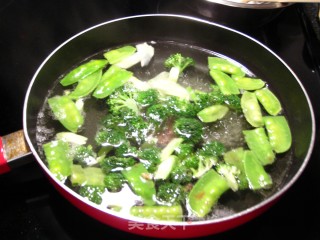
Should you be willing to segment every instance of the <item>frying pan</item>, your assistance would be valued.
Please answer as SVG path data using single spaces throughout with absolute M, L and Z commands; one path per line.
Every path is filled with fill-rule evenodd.
M 23 114 L 23 134 L 27 144 L 38 163 L 45 173 L 49 180 L 64 197 L 81 210 L 90 216 L 106 224 L 118 229 L 132 233 L 146 236 L 168 238 L 187 238 L 203 236 L 218 233 L 233 228 L 254 218 L 269 208 L 290 188 L 303 172 L 312 152 L 315 136 L 315 122 L 313 110 L 308 96 L 302 84 L 290 68 L 275 54 L 269 49 L 250 37 L 229 28 L 203 20 L 179 15 L 156 14 L 130 17 L 114 20 L 97 25 L 78 34 L 66 41 L 49 55 L 39 67 L 30 83 L 25 100 Z M 280 99 L 292 131 L 293 141 L 291 151 L 280 156 L 271 170 L 275 185 L 272 190 L 256 194 L 245 193 L 241 195 L 233 194 L 227 194 L 221 199 L 220 214 L 213 215 L 209 220 L 181 222 L 165 222 L 135 218 L 131 216 L 125 216 L 96 205 L 85 199 L 55 178 L 48 169 L 39 150 L 39 122 L 39 114 L 44 106 L 45 99 L 56 92 L 57 79 L 85 59 L 95 56 L 105 50 L 127 44 L 139 43 L 140 42 L 155 42 L 160 44 L 156 50 L 160 57 L 164 58 L 171 48 L 185 51 L 194 52 L 196 60 L 203 54 L 215 53 L 226 56 L 242 64 L 254 74 L 266 81 L 268 85 Z M 54 126 L 50 119 L 43 119 L 41 124 L 50 128 Z M 0 156 L 0 165 L 9 157 Z M 150 71 L 156 71 L 151 65 Z M 10 143 L 11 141 L 4 141 L 4 144 Z M 19 139 L 15 136 L 13 140 Z

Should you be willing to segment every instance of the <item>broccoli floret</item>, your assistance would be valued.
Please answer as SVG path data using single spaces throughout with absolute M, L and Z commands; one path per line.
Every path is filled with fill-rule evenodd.
M 217 164 L 220 156 L 222 156 L 225 151 L 225 148 L 223 144 L 217 141 L 213 141 L 205 144 L 203 144 L 202 148 L 197 150 L 196 155 L 199 161 L 198 163 L 198 167 L 196 168 L 192 168 L 193 174 L 194 177 L 197 178 L 201 177 L 201 176 L 215 165 Z
M 190 143 L 182 143 L 179 147 L 175 149 L 175 153 L 180 159 L 184 159 L 189 157 L 190 156 L 191 156 L 194 151 L 194 144 Z
M 157 190 L 156 196 L 158 200 L 167 204 L 174 205 L 172 204 L 177 204 L 184 200 L 184 191 L 181 185 L 174 183 L 173 183 L 166 181 L 161 181 L 161 182 L 158 187 Z
M 170 111 L 171 115 L 183 117 L 194 117 L 196 116 L 198 112 L 198 108 L 194 103 L 184 99 L 180 99 L 179 97 L 173 96 L 169 96 L 165 101 L 165 103 L 164 103 L 166 106 Z
M 140 112 L 140 110 L 138 104 L 135 99 L 135 98 L 137 91 L 136 89 L 130 86 L 130 84 L 121 87 L 111 94 L 107 100 L 107 103 L 109 107 L 109 111 L 115 114 L 119 114 L 119 112 L 121 112 L 125 109 L 129 109 L 135 113 L 137 116 Z
M 125 181 L 124 177 L 121 172 L 110 172 L 105 176 L 104 181 L 105 186 L 108 190 L 110 192 L 119 192 L 122 188 Z
M 131 145 L 129 141 L 126 142 L 122 144 L 118 147 L 115 150 L 115 156 L 120 157 L 136 157 L 138 152 L 138 151 L 136 147 Z
M 105 174 L 107 174 L 112 171 L 121 170 L 125 169 L 125 168 L 133 166 L 136 162 L 136 161 L 134 158 L 130 157 L 121 157 L 111 156 L 106 158 L 105 158 L 100 162 L 100 166 L 102 170 Z
M 86 185 L 85 186 L 81 186 L 79 189 L 79 194 L 84 197 L 93 202 L 97 204 L 101 204 L 102 200 L 102 195 L 105 191 L 105 187 L 96 186 L 92 186 Z
M 118 128 L 112 129 L 102 129 L 96 133 L 95 140 L 97 143 L 98 144 L 102 146 L 112 146 L 116 147 L 127 141 L 126 136 L 124 130 L 119 127 Z
M 97 155 L 93 150 L 92 146 L 90 145 L 87 146 L 81 145 L 75 148 L 74 158 L 73 159 L 74 163 L 79 164 L 82 166 L 87 166 L 92 165 L 96 163 L 96 159 Z
M 225 151 L 225 147 L 224 144 L 218 141 L 212 141 L 207 143 L 206 143 L 202 145 L 202 148 L 198 151 L 198 155 L 204 156 L 207 157 L 214 156 L 219 157 L 223 155 Z
M 145 140 L 148 134 L 150 128 L 149 123 L 145 121 L 145 119 L 141 116 L 134 116 L 124 119 L 125 125 L 124 127 L 126 138 L 130 139 L 134 141 L 139 145 L 143 143 Z
M 160 162 L 160 157 L 161 149 L 155 146 L 151 146 L 141 150 L 138 154 L 138 156 L 140 160 L 144 165 L 148 171 L 148 172 L 153 173 L 156 171 L 157 167 Z
M 137 92 L 136 101 L 139 104 L 143 107 L 144 107 L 156 104 L 158 102 L 159 98 L 159 92 L 157 90 L 153 89 L 149 89 L 144 91 L 139 91 Z
M 197 111 L 198 112 L 205 108 L 209 107 L 215 104 L 219 103 L 220 102 L 216 100 L 218 100 L 213 92 L 205 92 L 197 90 L 189 89 L 189 90 L 191 93 L 191 99 L 193 102 Z
M 203 126 L 201 122 L 198 120 L 194 118 L 179 118 L 175 121 L 174 126 L 174 131 L 177 136 L 183 138 L 185 141 L 190 142 L 195 144 L 199 143 L 202 139 L 203 130 Z
M 191 169 L 197 169 L 199 164 L 199 159 L 195 154 L 191 154 L 193 155 L 190 155 L 183 160 L 182 164 L 188 168 Z
M 173 81 L 177 81 L 179 76 L 187 67 L 192 66 L 196 63 L 195 62 L 192 58 L 183 56 L 182 55 L 181 53 L 171 54 L 165 61 L 164 64 L 166 68 L 170 69 L 169 78 L 170 79 Z
M 170 112 L 168 108 L 165 105 L 161 104 L 157 104 L 150 106 L 146 111 L 146 116 L 155 126 L 159 126 L 166 120 L 167 120 L 170 114 Z
M 239 96 L 237 95 L 227 95 L 225 96 L 224 97 L 224 103 L 230 107 L 232 109 L 238 111 L 242 111 L 241 104 L 241 100 Z
M 170 174 L 170 178 L 171 182 L 178 184 L 182 184 L 183 185 L 191 182 L 193 178 L 193 173 L 191 169 L 186 167 L 185 165 L 180 165 L 182 166 L 178 166 L 173 169 Z
M 219 164 L 216 168 L 217 172 L 225 178 L 229 186 L 233 191 L 237 191 L 239 189 L 238 178 L 240 174 L 240 170 L 236 167 L 232 165 L 226 164 Z

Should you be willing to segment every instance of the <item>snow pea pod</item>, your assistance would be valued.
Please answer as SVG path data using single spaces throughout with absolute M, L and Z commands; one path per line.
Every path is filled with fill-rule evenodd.
M 229 164 L 236 166 L 240 171 L 240 173 L 238 176 L 238 181 L 239 189 L 247 189 L 248 187 L 248 181 L 245 174 L 244 165 L 243 163 L 244 149 L 241 147 L 230 150 L 223 155 L 224 161 Z
M 139 217 L 158 220 L 171 221 L 181 221 L 183 216 L 183 211 L 181 206 L 180 205 L 166 206 L 162 206 L 158 205 L 160 206 L 135 206 L 131 207 L 130 212 L 130 214 L 134 216 Z
M 154 202 L 156 192 L 154 182 L 147 177 L 149 174 L 147 170 L 142 163 L 138 163 L 130 168 L 130 169 L 123 170 L 122 172 L 124 176 L 135 193 L 143 199 L 145 205 L 155 205 L 155 200 Z
M 69 147 L 68 143 L 61 140 L 55 140 L 42 145 L 48 164 L 49 169 L 58 179 L 62 181 L 66 179 L 67 177 L 71 175 L 72 169 L 71 171 L 72 165 L 72 160 L 69 156 Z
M 215 69 L 215 70 L 219 70 L 226 73 L 242 77 L 245 76 L 245 72 L 239 67 L 233 64 L 229 61 L 225 59 L 218 57 L 208 57 L 208 66 L 210 70 Z
M 132 77 L 133 73 L 124 69 L 121 68 L 114 65 L 112 65 L 102 76 L 101 80 L 94 92 L 93 96 L 99 99 L 100 99 L 104 98 L 108 96 L 117 88 L 123 85 L 124 84 Z
M 203 122 L 207 123 L 216 121 L 223 118 L 228 112 L 229 110 L 229 108 L 223 105 L 222 105 L 216 104 L 218 105 L 213 105 L 202 110 L 197 114 L 198 118 Z
M 115 64 L 119 62 L 125 58 L 126 58 L 130 56 L 136 52 L 136 48 L 128 45 L 129 46 L 125 46 L 115 49 L 111 50 L 103 54 L 106 59 L 108 60 L 110 64 Z
M 261 163 L 259 161 L 255 154 L 251 151 L 248 150 L 244 151 L 244 157 L 243 161 L 244 165 L 245 173 L 246 174 L 250 189 L 255 190 L 262 189 L 266 189 L 270 188 L 272 184 L 272 180 L 270 176 L 265 170 Z
M 220 197 L 225 191 L 229 189 L 229 186 L 226 180 L 214 170 L 210 169 L 199 179 L 193 187 L 188 196 L 188 202 L 192 211 L 196 216 L 201 217 L 205 217 L 209 213 Z
M 78 81 L 78 85 L 76 87 L 69 95 L 70 98 L 77 99 L 84 97 L 88 95 L 96 88 L 100 81 L 102 74 L 102 69 L 99 69 L 99 70 Z
M 273 163 L 275 159 L 275 155 L 273 151 L 272 147 L 267 136 L 264 128 L 256 128 L 252 130 L 244 130 L 243 132 L 245 139 L 246 142 L 250 150 L 255 153 L 262 165 L 266 165 L 271 164 Z
M 255 94 L 251 92 L 246 91 L 242 94 L 241 101 L 241 106 L 245 117 L 248 122 L 254 127 L 260 127 L 264 125 L 262 117 L 262 114 L 260 106 Z
M 291 147 L 292 141 L 292 137 L 290 128 L 286 119 L 284 116 L 265 116 L 263 118 L 267 131 L 269 138 L 270 143 L 273 149 L 276 153 L 281 153 L 285 152 Z
M 264 87 L 265 83 L 263 80 L 257 78 L 243 77 L 234 77 L 234 79 L 238 88 L 240 89 L 247 90 L 253 90 L 262 89 L 260 88 Z
M 84 121 L 84 118 L 80 111 L 77 107 L 75 103 L 67 96 L 55 96 L 53 97 L 48 99 L 48 103 L 54 115 L 60 122 L 65 128 L 72 132 L 77 132 L 79 128 L 83 125 Z
M 281 104 L 277 97 L 267 88 L 265 88 L 255 91 L 256 96 L 259 101 L 267 112 L 271 115 L 277 115 L 282 109 Z
M 236 84 L 236 83 L 230 76 L 223 72 L 219 70 L 217 70 L 213 69 L 209 71 L 210 75 L 214 80 L 219 87 L 221 91 L 224 95 L 239 94 L 240 92 Z
M 104 59 L 93 59 L 95 60 L 90 60 L 90 61 L 83 64 L 77 67 L 72 70 L 61 79 L 60 82 L 63 86 L 67 86 L 77 82 L 82 79 L 96 71 L 100 69 L 101 69 L 107 65 L 108 61 Z

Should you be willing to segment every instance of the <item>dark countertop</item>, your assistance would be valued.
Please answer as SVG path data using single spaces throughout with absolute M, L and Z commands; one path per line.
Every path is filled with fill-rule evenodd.
M 1 0 L 0 5 L 0 67 L 0 96 L 1 100 L 0 115 L 0 136 L 22 129 L 22 111 L 25 94 L 30 80 L 37 69 L 46 56 L 64 41 L 80 31 L 97 24 L 111 19 L 131 15 L 156 12 L 158 8 L 156 2 L 151 0 L 141 1 L 120 0 L 108 1 L 99 0 L 94 1 L 50 0 L 43 1 L 39 0 Z M 48 181 L 35 161 L 28 164 L 0 177 L 0 236 L 2 240 L 11 239 L 110 239 L 111 234 L 116 239 L 147 239 L 147 238 L 124 233 L 104 225 L 88 217 L 73 206 L 59 194 L 55 190 Z M 295 239 L 299 238 L 311 240 L 320 239 L 320 189 L 317 184 L 320 182 L 319 141 L 317 137 L 315 150 L 305 171 L 291 189 L 269 210 L 255 219 L 239 227 L 224 233 L 201 238 L 202 239 L 281 239 Z M 248 30 L 247 34 L 251 35 L 264 43 L 282 58 L 293 70 L 302 81 L 314 105 L 319 103 L 318 98 L 320 87 L 319 46 L 304 10 L 305 5 L 294 5 L 284 10 L 281 15 L 261 29 Z M 316 108 L 315 114 L 318 124 L 320 111 Z M 32 156 L 27 157 L 32 160 Z

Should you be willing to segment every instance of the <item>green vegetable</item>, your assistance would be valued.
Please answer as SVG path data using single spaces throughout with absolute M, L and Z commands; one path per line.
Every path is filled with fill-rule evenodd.
M 192 169 L 185 164 L 184 165 L 177 163 L 171 171 L 169 177 L 169 179 L 172 183 L 184 185 L 192 182 L 193 178 L 193 173 Z M 198 165 L 197 163 L 196 168 Z
M 200 111 L 197 115 L 200 120 L 205 123 L 214 122 L 221 119 L 228 113 L 229 109 L 229 108 L 223 105 L 213 105 L 211 106 L 206 108 Z
M 87 143 L 88 138 L 81 135 L 70 132 L 60 132 L 56 134 L 56 139 L 58 140 L 62 140 L 68 142 L 72 144 L 79 145 L 83 145 Z
M 125 46 L 115 49 L 111 50 L 103 54 L 105 58 L 109 61 L 110 64 L 115 64 L 126 58 L 130 56 L 136 52 L 136 48 L 128 45 L 129 46 Z
M 49 169 L 58 179 L 62 181 L 66 179 L 67 177 L 71 175 L 72 160 L 69 154 L 70 151 L 68 143 L 65 142 L 61 140 L 55 140 L 50 142 L 43 144 L 42 148 L 43 148 L 46 159 L 48 163 L 48 167 Z
M 260 88 L 264 87 L 265 83 L 263 80 L 257 78 L 245 77 L 236 77 L 234 79 L 238 88 L 240 89 L 247 90 L 253 90 L 262 89 Z
M 245 139 L 246 142 L 249 147 L 250 150 L 255 153 L 262 165 L 266 165 L 271 164 L 273 163 L 275 159 L 275 155 L 273 151 L 272 147 L 267 136 L 264 128 L 256 128 L 252 130 L 244 130 L 243 132 Z
M 167 109 L 169 110 L 170 114 L 176 117 L 195 117 L 198 111 L 199 111 L 197 106 L 194 103 L 184 99 L 181 99 L 177 97 L 173 96 L 170 96 L 164 100 L 164 104 Z
M 136 99 L 135 99 L 137 103 L 144 107 L 156 104 L 158 102 L 159 98 L 159 92 L 157 90 L 153 89 L 147 89 L 149 90 L 142 91 L 138 91 L 137 94 Z
M 245 117 L 248 122 L 254 127 L 261 127 L 265 124 L 263 122 L 261 109 L 255 94 L 251 92 L 245 91 L 242 96 L 241 99 L 241 106 Z
M 122 170 L 133 166 L 136 162 L 134 158 L 130 157 L 123 157 L 109 156 L 102 160 L 101 159 L 100 166 L 104 173 L 108 174 L 110 172 L 114 170 Z
M 120 87 L 112 93 L 109 97 L 107 101 L 107 103 L 109 106 L 109 110 L 113 113 L 117 114 L 122 111 L 126 108 L 131 110 L 132 111 L 137 115 L 139 114 L 139 108 L 138 104 L 135 99 L 135 95 L 137 90 L 133 88 L 123 86 L 121 87 Z
M 188 202 L 193 213 L 198 217 L 203 217 L 207 215 L 211 211 L 213 207 L 218 201 L 218 200 L 223 193 L 229 189 L 227 181 L 213 169 L 208 170 L 196 183 L 193 187 L 188 197 Z
M 161 161 L 160 159 L 161 149 L 155 146 L 149 146 L 139 151 L 138 155 L 140 162 L 142 162 L 148 171 L 148 172 L 153 173 L 156 171 L 158 165 Z
M 125 181 L 123 176 L 121 172 L 110 172 L 105 176 L 104 181 L 105 186 L 108 190 L 110 192 L 119 192 L 122 188 Z
M 228 75 L 225 73 L 221 71 L 212 69 L 211 71 L 210 69 L 210 75 L 219 87 L 221 91 L 224 95 L 239 94 L 240 94 L 240 92 L 237 86 L 235 81 Z
M 291 130 L 285 117 L 283 116 L 265 116 L 263 119 L 266 127 L 269 138 L 270 143 L 273 149 L 276 153 L 282 153 L 288 151 L 291 146 L 292 142 Z
M 240 171 L 236 166 L 222 163 L 217 166 L 216 170 L 219 174 L 223 176 L 227 182 L 230 188 L 234 191 L 238 191 L 239 187 L 238 182 L 238 176 L 240 175 Z
M 281 111 L 282 109 L 281 104 L 277 97 L 267 88 L 265 88 L 255 91 L 256 96 L 259 101 L 267 112 L 271 115 L 278 115 Z
M 81 165 L 74 164 L 73 166 L 72 164 L 72 172 L 70 180 L 72 184 L 73 185 L 82 186 L 83 184 L 92 186 L 97 187 L 104 187 L 104 181 L 105 175 L 102 170 L 101 168 L 95 167 L 88 167 L 84 168 L 83 169 Z
M 100 99 L 104 98 L 108 96 L 117 88 L 123 85 L 124 84 L 132 77 L 133 73 L 124 69 L 121 68 L 114 65 L 112 65 L 102 76 L 101 80 L 94 92 L 93 96 L 99 99 Z
M 200 142 L 202 139 L 203 130 L 203 126 L 201 122 L 198 120 L 194 118 L 178 118 L 174 123 L 174 131 L 176 135 L 180 138 L 184 139 L 184 140 L 195 144 Z
M 104 146 L 110 146 L 117 147 L 127 141 L 126 135 L 125 134 L 124 129 L 123 129 L 119 127 L 118 128 L 110 129 L 102 129 L 96 133 L 95 140 L 99 145 Z
M 96 159 L 97 155 L 93 150 L 91 145 L 86 146 L 82 145 L 75 147 L 73 159 L 73 162 L 76 163 L 80 164 L 82 166 L 89 166 L 97 163 Z
M 251 151 L 246 150 L 245 152 L 244 150 L 244 157 L 243 161 L 245 173 L 247 177 L 250 189 L 255 190 L 263 189 L 267 189 L 271 187 L 272 183 L 272 180 L 270 176 L 265 170 L 261 163 L 259 161 L 255 154 Z
M 236 167 L 240 172 L 238 176 L 237 177 L 238 182 L 238 186 L 240 190 L 247 189 L 248 187 L 248 181 L 245 173 L 243 161 L 244 157 L 244 149 L 241 147 L 230 150 L 230 151 L 224 153 L 223 158 L 224 158 L 224 162 L 230 165 L 232 165 Z
M 173 155 L 171 155 L 165 159 L 159 164 L 157 169 L 154 174 L 154 179 L 158 180 L 159 179 L 167 179 L 171 172 L 174 168 L 174 167 L 178 161 L 178 157 Z
M 87 76 L 78 81 L 78 85 L 76 87 L 69 95 L 70 98 L 74 99 L 78 99 L 86 96 L 90 94 L 96 88 L 100 81 L 102 76 L 102 70 L 100 69 Z
M 157 195 L 157 200 L 166 204 L 173 205 L 179 204 L 180 202 L 184 201 L 184 191 L 181 185 L 177 184 L 178 183 L 173 183 L 166 181 L 164 182 L 162 182 L 158 187 L 156 197 Z
M 96 186 L 84 185 L 86 186 L 81 186 L 79 189 L 79 194 L 84 197 L 88 199 L 88 200 L 97 204 L 101 204 L 102 202 L 102 195 L 105 191 L 105 189 L 104 187 Z
M 122 171 L 122 173 L 132 189 L 138 196 L 142 197 L 144 204 L 148 206 L 149 205 L 154 205 L 155 203 L 155 199 L 156 191 L 154 183 L 150 178 L 150 175 L 147 170 L 142 163 L 138 163 L 130 168 Z
M 83 125 L 84 121 L 84 118 L 79 109 L 77 108 L 75 103 L 67 96 L 55 96 L 53 97 L 48 99 L 48 103 L 54 115 L 60 122 L 65 128 L 72 132 L 77 132 L 79 128 Z
M 221 71 L 229 74 L 236 75 L 241 77 L 245 76 L 245 72 L 242 71 L 242 69 L 229 61 L 225 59 L 218 57 L 208 57 L 208 64 L 209 70 L 213 70 L 212 69 Z
M 179 76 L 186 68 L 194 65 L 195 63 L 193 59 L 192 58 L 183 56 L 181 53 L 178 53 L 170 55 L 164 62 L 165 67 L 170 69 L 169 75 L 169 79 L 172 81 L 176 82 L 177 81 Z
M 133 206 L 130 210 L 130 214 L 134 216 L 143 218 L 159 220 L 168 221 L 181 221 L 183 218 L 183 211 L 181 206 L 180 205 L 166 206 L 162 206 L 158 205 L 160 206 Z
M 62 85 L 63 86 L 67 86 L 77 82 L 95 72 L 98 70 L 103 68 L 107 65 L 108 61 L 103 59 L 99 59 L 95 60 L 92 60 L 81 65 L 77 67 L 71 71 L 65 76 L 60 80 L 60 82 Z
M 161 161 L 163 161 L 167 159 L 168 157 L 172 155 L 177 148 L 179 148 L 183 141 L 183 138 L 172 138 L 169 143 L 161 150 L 160 157 Z

